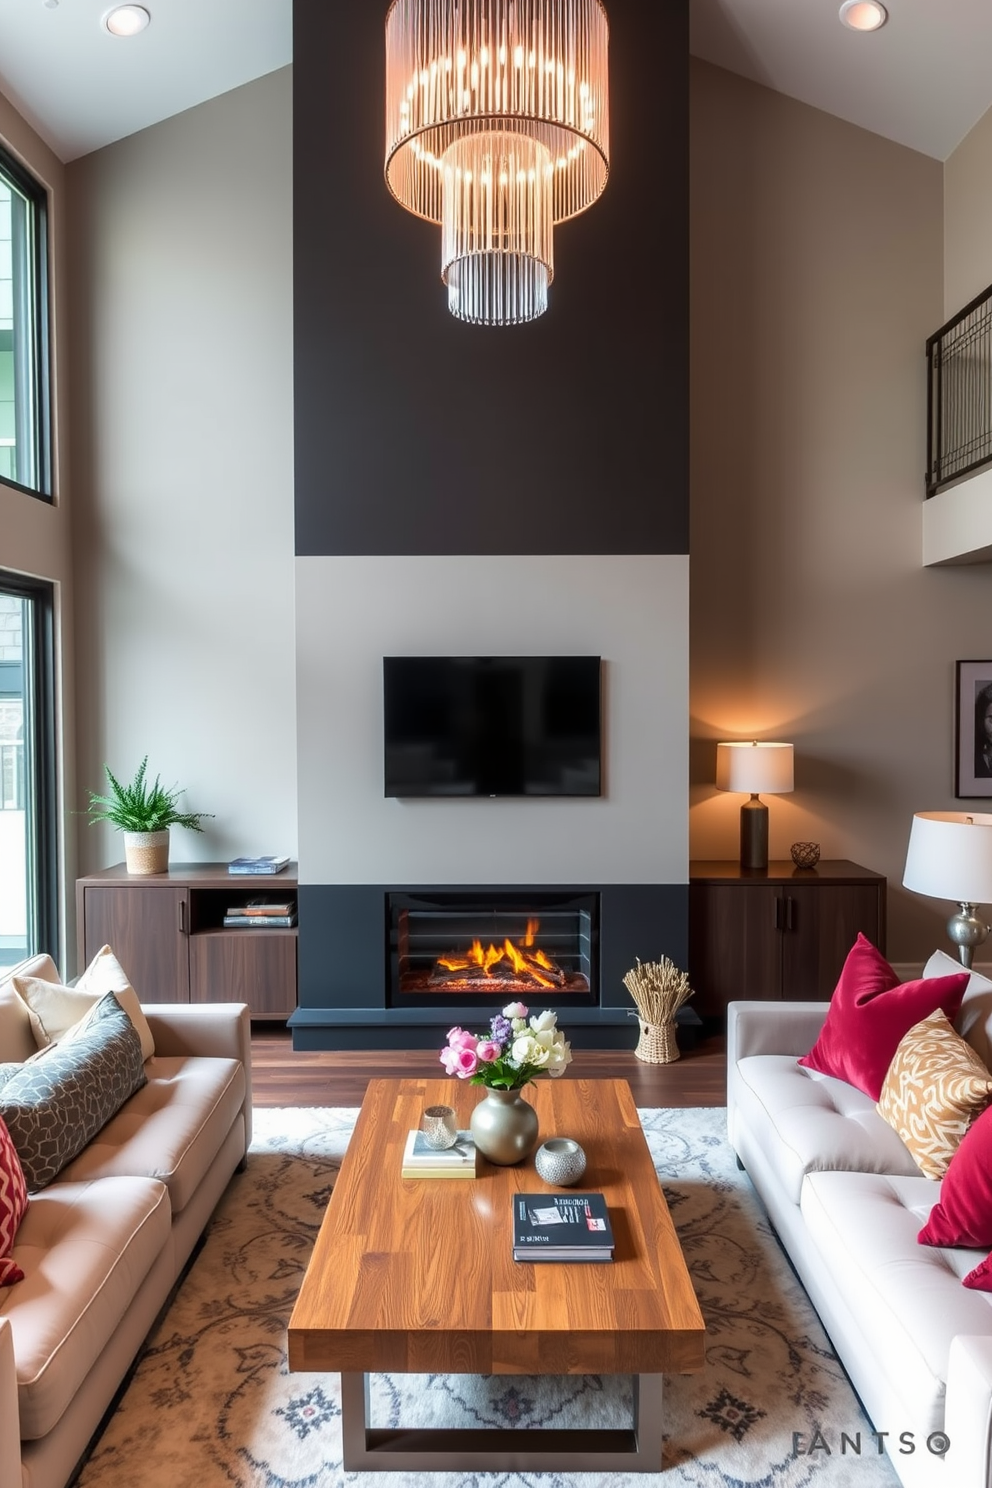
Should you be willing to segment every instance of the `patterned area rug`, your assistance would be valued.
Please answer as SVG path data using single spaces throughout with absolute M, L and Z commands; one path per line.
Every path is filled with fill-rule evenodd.
M 174 1488 L 337 1488 L 601 1488 L 801 1488 L 814 1482 L 821 1488 L 891 1488 L 898 1483 L 888 1459 L 879 1455 L 866 1418 L 726 1141 L 724 1110 L 644 1110 L 640 1114 L 708 1326 L 707 1367 L 698 1374 L 665 1380 L 665 1473 L 346 1473 L 341 1464 L 339 1377 L 287 1373 L 285 1350 L 287 1320 L 354 1121 L 355 1111 L 290 1109 L 256 1111 L 256 1133 L 247 1173 L 234 1179 L 214 1218 L 204 1247 L 148 1347 L 127 1392 L 79 1479 L 79 1488 L 122 1488 L 167 1484 Z M 391 1375 L 373 1378 L 372 1419 L 374 1425 L 629 1425 L 630 1382 L 610 1376 L 558 1378 Z M 861 1455 L 838 1451 L 842 1433 L 861 1442 Z

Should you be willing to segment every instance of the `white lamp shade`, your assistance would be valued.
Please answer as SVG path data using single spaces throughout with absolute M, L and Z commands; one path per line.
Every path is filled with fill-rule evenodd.
M 794 789 L 793 746 L 787 743 L 759 742 L 722 742 L 717 744 L 716 784 L 718 789 L 751 794 L 788 793 Z
M 902 885 L 926 896 L 970 904 L 992 903 L 992 814 L 945 812 L 923 812 L 914 814 Z

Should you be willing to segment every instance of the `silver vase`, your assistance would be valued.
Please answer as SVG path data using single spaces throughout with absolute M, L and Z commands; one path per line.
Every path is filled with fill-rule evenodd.
M 518 1090 L 489 1089 L 484 1099 L 473 1109 L 470 1120 L 470 1129 L 477 1149 L 492 1163 L 503 1166 L 514 1165 L 530 1155 L 537 1144 L 539 1127 L 537 1114 L 532 1105 L 525 1101 Z

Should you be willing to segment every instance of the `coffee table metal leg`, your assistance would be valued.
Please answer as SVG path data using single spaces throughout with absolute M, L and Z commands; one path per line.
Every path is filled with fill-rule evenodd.
M 346 1470 L 409 1471 L 479 1470 L 496 1471 L 584 1470 L 654 1472 L 661 1470 L 663 1438 L 663 1375 L 653 1374 L 633 1376 L 633 1424 L 631 1428 L 510 1428 L 373 1428 L 369 1424 L 369 1376 L 361 1373 L 341 1373 L 343 1465 Z

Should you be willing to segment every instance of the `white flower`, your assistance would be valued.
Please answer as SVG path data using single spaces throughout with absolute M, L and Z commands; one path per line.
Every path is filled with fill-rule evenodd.
M 512 1043 L 511 1058 L 519 1065 L 529 1064 L 538 1067 L 544 1067 L 548 1061 L 548 1052 L 532 1034 L 523 1033 Z
M 526 1019 L 528 1012 L 527 1006 L 519 1002 L 514 1002 L 503 1008 L 502 1013 L 504 1017 L 514 1022 L 522 1019 Z
M 530 1021 L 530 1027 L 536 1033 L 542 1033 L 556 1028 L 556 1014 L 550 1010 L 545 1010 L 539 1015 L 531 1016 Z

